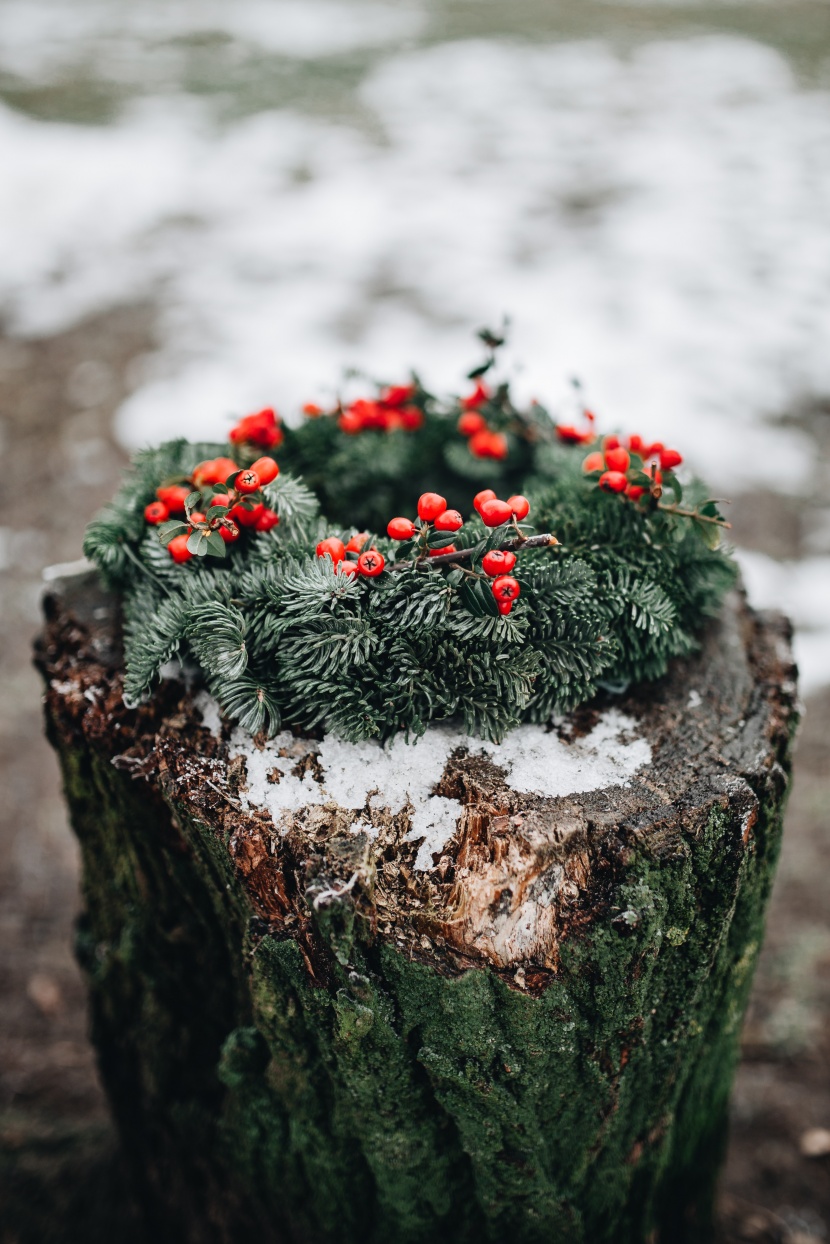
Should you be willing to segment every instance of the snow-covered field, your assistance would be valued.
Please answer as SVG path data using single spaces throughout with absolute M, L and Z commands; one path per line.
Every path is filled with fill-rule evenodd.
M 797 493 L 813 470 L 813 443 L 804 433 L 769 421 L 805 397 L 830 395 L 830 85 L 804 73 L 772 44 L 699 21 L 681 37 L 668 30 L 625 40 L 604 35 L 601 22 L 563 37 L 546 18 L 536 34 L 487 33 L 486 3 L 236 0 L 232 3 L 0 0 L 0 314 L 14 332 L 48 334 L 108 305 L 148 297 L 161 308 L 161 347 L 137 370 L 135 390 L 118 414 L 118 435 L 130 447 L 177 432 L 221 433 L 230 412 L 273 402 L 290 417 L 302 401 L 329 393 L 348 364 L 394 379 L 414 362 L 435 387 L 450 387 L 477 357 L 470 333 L 481 322 L 513 317 L 511 365 L 520 392 L 555 398 L 578 373 L 605 422 L 675 441 L 721 493 L 759 485 Z M 756 555 L 747 562 L 754 598 L 790 609 L 804 628 L 799 649 L 809 687 L 830 680 L 830 609 L 816 608 L 830 584 L 830 556 L 822 549 L 809 562 L 782 565 Z

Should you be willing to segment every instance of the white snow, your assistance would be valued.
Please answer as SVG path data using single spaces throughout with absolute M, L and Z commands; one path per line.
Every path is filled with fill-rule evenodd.
M 758 484 L 796 491 L 813 467 L 813 445 L 802 432 L 766 422 L 808 395 L 830 393 L 830 160 L 830 91 L 825 78 L 799 79 L 784 55 L 759 40 L 719 34 L 639 41 L 472 38 L 431 42 L 441 6 L 373 0 L 146 0 L 141 5 L 105 0 L 1 0 L 0 68 L 7 81 L 49 94 L 81 79 L 115 99 L 115 114 L 96 125 L 38 120 L 0 103 L 0 318 L 17 333 L 50 333 L 113 304 L 148 298 L 159 307 L 159 347 L 131 369 L 134 390 L 117 415 L 118 435 L 131 448 L 174 434 L 222 435 L 233 413 L 273 402 L 291 419 L 305 400 L 330 397 L 346 364 L 395 380 L 413 363 L 436 390 L 453 388 L 476 354 L 470 330 L 507 312 L 513 317 L 511 371 L 520 395 L 557 400 L 569 375 L 580 374 L 603 422 L 676 443 L 721 496 Z M 799 655 L 809 687 L 829 679 L 830 655 L 823 627 L 811 624 L 798 634 Z M 209 92 L 198 85 L 200 58 L 212 46 L 217 76 Z M 767 599 L 783 580 L 771 563 L 753 585 Z
M 738 549 L 737 556 L 751 603 L 756 607 L 786 611 L 795 624 L 794 652 L 800 675 L 800 693 L 807 695 L 830 682 L 830 556 L 804 558 L 800 561 L 778 561 L 758 552 Z
M 537 725 L 524 725 L 511 732 L 500 745 L 486 743 L 447 726 L 434 726 L 414 745 L 397 738 L 385 747 L 371 741 L 353 745 L 331 737 L 317 743 L 303 742 L 284 731 L 260 748 L 240 728 L 233 731 L 229 757 L 244 756 L 247 772 L 247 791 L 241 796 L 244 806 L 267 808 L 278 827 L 283 813 L 332 802 L 355 811 L 368 805 L 398 813 L 409 807 L 412 820 L 408 841 L 421 841 L 415 868 L 430 869 L 432 853 L 439 851 L 454 834 L 463 808 L 459 801 L 432 794 L 450 755 L 463 746 L 473 755 L 484 756 L 504 770 L 507 786 L 520 793 L 556 797 L 627 783 L 652 758 L 649 743 L 638 735 L 635 720 L 613 709 L 604 714 L 590 733 L 569 743 L 555 733 Z M 300 778 L 291 771 L 309 752 L 315 753 L 324 774 L 319 783 L 307 769 Z M 276 769 L 280 781 L 272 781 Z

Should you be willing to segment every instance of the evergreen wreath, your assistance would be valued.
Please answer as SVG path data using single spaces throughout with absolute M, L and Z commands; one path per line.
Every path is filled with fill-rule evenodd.
M 521 721 L 542 722 L 593 697 L 600 686 L 613 690 L 665 674 L 670 659 L 693 653 L 703 621 L 715 613 L 737 570 L 720 541 L 726 522 L 697 481 L 678 477 L 679 452 L 636 436 L 598 438 L 594 414 L 582 405 L 577 423 L 559 424 L 541 403 L 514 406 L 508 383 L 489 383 L 501 337 L 483 329 L 487 359 L 467 376 L 475 384 L 469 395 L 444 401 L 427 391 L 418 378 L 328 410 L 308 404 L 301 427 L 284 428 L 271 408 L 243 418 L 231 429 L 227 446 L 175 440 L 138 454 L 117 497 L 88 527 L 83 550 L 123 599 L 126 667 L 125 700 L 132 705 L 148 695 L 170 659 L 195 662 L 224 713 L 251 733 L 324 728 L 350 741 L 421 735 L 430 722 L 458 718 L 467 732 L 496 742 Z

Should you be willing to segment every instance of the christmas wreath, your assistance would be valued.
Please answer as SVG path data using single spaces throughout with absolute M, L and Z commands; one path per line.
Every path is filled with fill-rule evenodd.
M 271 408 L 243 418 L 230 431 L 227 445 L 173 441 L 138 454 L 117 497 L 89 526 L 83 548 L 124 602 L 127 703 L 146 698 L 167 662 L 195 663 L 225 714 L 251 732 L 323 728 L 351 741 L 423 733 L 429 722 L 458 718 L 468 733 L 496 741 L 521 721 L 543 721 L 592 697 L 600 686 L 615 689 L 664 674 L 670 659 L 692 653 L 704 619 L 716 612 L 737 571 L 720 540 L 726 523 L 699 483 L 685 477 L 679 451 L 638 437 L 598 436 L 594 414 L 582 405 L 573 423 L 558 422 L 542 404 L 514 405 L 508 383 L 490 382 L 500 338 L 484 331 L 488 358 L 470 373 L 471 393 L 445 401 L 427 391 L 419 378 L 327 409 L 308 404 L 300 427 L 285 427 Z

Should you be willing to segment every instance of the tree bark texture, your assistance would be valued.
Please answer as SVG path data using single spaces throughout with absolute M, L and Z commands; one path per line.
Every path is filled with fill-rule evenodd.
M 558 749 L 576 747 L 610 711 L 624 714 L 650 749 L 650 760 L 624 781 L 576 794 L 546 795 L 512 789 L 496 750 L 458 747 L 435 773 L 434 795 L 460 811 L 455 831 L 417 868 L 410 809 L 385 808 L 382 788 L 357 809 L 323 799 L 276 814 L 248 799 L 250 757 L 271 755 L 261 739 L 248 757 L 233 754 L 230 729 L 208 729 L 196 692 L 170 679 L 147 706 L 124 708 L 118 609 L 88 575 L 56 581 L 46 597 L 47 625 L 36 657 L 45 677 L 47 729 L 61 760 L 73 826 L 82 848 L 84 910 L 78 926 L 78 953 L 90 986 L 93 1042 L 144 1210 L 158 1241 L 199 1244 L 245 1240 L 355 1244 L 491 1241 L 625 1244 L 706 1240 L 740 1032 L 778 850 L 797 711 L 788 626 L 779 616 L 754 614 L 737 594 L 707 631 L 699 656 L 676 665 L 664 680 L 587 706 L 556 725 Z M 297 736 L 280 750 L 274 781 L 325 782 L 320 740 Z

